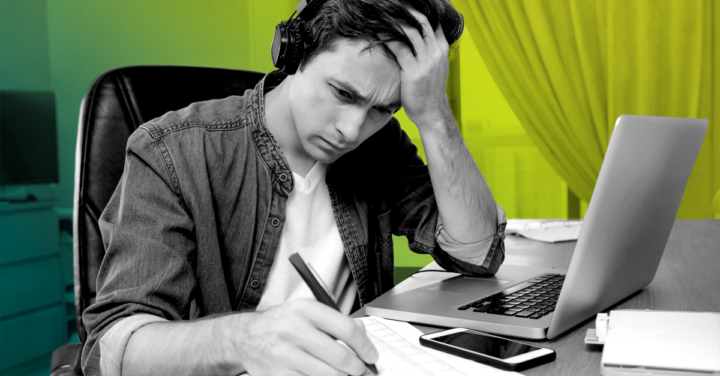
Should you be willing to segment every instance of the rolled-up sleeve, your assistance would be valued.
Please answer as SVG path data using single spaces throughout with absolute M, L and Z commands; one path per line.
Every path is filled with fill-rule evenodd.
M 504 244 L 506 221 L 504 210 L 497 204 L 497 226 L 494 234 L 475 243 L 465 244 L 452 239 L 443 229 L 428 167 L 417 154 L 417 150 L 396 120 L 392 120 L 385 139 L 386 143 L 378 149 L 389 150 L 390 155 L 383 157 L 391 163 L 386 163 L 386 173 L 384 182 L 388 185 L 387 205 L 381 208 L 388 210 L 392 234 L 407 237 L 409 246 L 413 252 L 431 255 L 440 266 L 447 270 L 469 275 L 487 275 L 496 273 L 504 260 L 505 252 Z
M 100 366 L 103 376 L 121 376 L 122 372 L 122 362 L 126 346 L 132 334 L 144 326 L 156 322 L 164 322 L 168 320 L 157 316 L 146 314 L 138 314 L 117 321 L 100 339 Z
M 451 256 L 459 260 L 475 265 L 480 266 L 491 271 L 496 271 L 502 263 L 504 259 L 504 231 L 507 224 L 505 213 L 501 206 L 496 203 L 497 217 L 497 231 L 492 235 L 479 241 L 471 243 L 461 243 L 454 239 L 445 231 L 440 217 L 438 217 L 436 233 L 436 240 L 442 249 Z

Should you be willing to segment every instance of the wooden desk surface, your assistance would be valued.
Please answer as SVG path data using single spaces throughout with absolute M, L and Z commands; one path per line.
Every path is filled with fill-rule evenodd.
M 720 220 L 677 220 L 671 232 L 658 272 L 650 286 L 615 306 L 611 309 L 640 309 L 720 312 Z M 556 361 L 522 372 L 527 375 L 600 375 L 600 361 L 603 347 L 586 345 L 583 341 L 587 328 L 594 328 L 594 320 L 590 320 L 553 341 L 538 342 L 539 345 L 554 349 L 557 353 Z M 504 264 L 568 268 L 576 242 L 553 244 L 537 242 L 514 236 L 507 236 L 506 241 L 506 258 Z M 391 293 L 398 293 L 454 276 L 446 273 L 421 273 L 406 280 L 394 288 Z M 422 332 L 429 333 L 441 330 L 433 327 L 417 326 Z M 440 267 L 434 262 L 425 267 L 429 269 Z M 364 315 L 364 310 L 360 310 L 352 316 Z

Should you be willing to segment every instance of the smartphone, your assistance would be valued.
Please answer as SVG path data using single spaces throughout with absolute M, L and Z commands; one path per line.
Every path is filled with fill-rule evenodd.
M 555 360 L 556 353 L 551 349 L 541 347 L 463 328 L 457 328 L 420 336 L 420 344 L 424 346 L 506 370 L 511 371 L 520 371 Z

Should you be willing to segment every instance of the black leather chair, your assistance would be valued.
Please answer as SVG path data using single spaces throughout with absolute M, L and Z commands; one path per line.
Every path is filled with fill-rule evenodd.
M 132 66 L 112 70 L 101 75 L 91 86 L 81 109 L 76 156 L 73 232 L 74 236 L 74 283 L 77 327 L 80 344 L 67 344 L 57 349 L 51 357 L 51 376 L 82 375 L 80 357 L 87 333 L 82 320 L 82 312 L 95 301 L 96 294 L 96 276 L 105 253 L 97 221 L 120 180 L 123 170 L 126 142 L 131 133 L 145 122 L 172 110 L 180 109 L 194 102 L 222 98 L 232 95 L 243 95 L 245 90 L 252 89 L 265 74 L 250 71 L 197 67 L 167 66 Z

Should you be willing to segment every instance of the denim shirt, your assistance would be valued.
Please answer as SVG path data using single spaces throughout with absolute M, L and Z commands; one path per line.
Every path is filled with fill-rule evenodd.
M 293 177 L 288 163 L 265 123 L 264 93 L 277 86 L 286 76 L 276 70 L 243 95 L 196 103 L 143 124 L 128 140 L 123 177 L 98 222 L 106 251 L 97 279 L 97 300 L 82 315 L 89 335 L 83 350 L 83 370 L 99 373 L 99 338 L 121 319 L 136 314 L 150 314 L 169 320 L 184 320 L 234 311 L 252 311 L 260 301 L 282 232 L 288 195 L 293 188 Z M 438 264 L 448 270 L 475 275 L 494 274 L 504 259 L 504 213 L 498 205 L 497 233 L 472 245 L 458 243 L 446 234 L 440 223 L 428 169 L 395 118 L 358 147 L 328 166 L 326 178 L 334 214 L 352 274 L 358 289 L 359 304 L 364 305 L 393 287 L 393 234 L 406 236 L 413 252 L 431 255 Z

